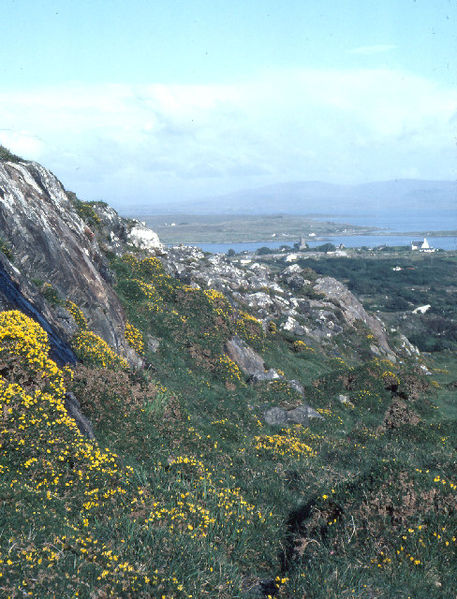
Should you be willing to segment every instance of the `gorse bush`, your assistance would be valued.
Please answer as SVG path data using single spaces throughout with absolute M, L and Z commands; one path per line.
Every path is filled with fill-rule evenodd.
M 144 342 L 143 337 L 140 331 L 135 327 L 131 323 L 127 322 L 125 328 L 125 337 L 129 344 L 138 354 L 142 355 L 144 352 Z
M 209 467 L 195 457 L 181 454 L 165 464 L 156 463 L 151 474 L 157 484 L 147 488 L 134 484 L 134 472 L 130 467 L 122 466 L 117 455 L 84 440 L 64 408 L 65 373 L 49 360 L 46 333 L 35 323 L 18 312 L 1 313 L 0 330 L 0 349 L 3 360 L 20 355 L 40 382 L 40 377 L 49 383 L 28 393 L 16 383 L 0 379 L 0 406 L 4 425 L 0 439 L 1 498 L 16 498 L 3 505 L 9 509 L 1 511 L 2 524 L 8 526 L 9 534 L 0 541 L 0 588 L 5 596 L 14 596 L 18 592 L 36 597 L 69 596 L 92 597 L 94 593 L 118 597 L 195 597 L 196 573 L 193 566 L 187 574 L 185 584 L 176 575 L 176 557 L 181 550 L 190 550 L 209 575 L 209 581 L 198 581 L 198 586 L 216 584 L 216 578 L 224 570 L 226 597 L 231 596 L 235 581 L 225 554 L 230 544 L 230 552 L 239 553 L 243 547 L 247 529 L 252 528 L 255 537 L 255 522 L 264 523 L 265 517 L 245 500 L 238 489 L 221 486 Z M 100 404 L 94 406 L 94 414 L 108 392 L 123 394 L 115 407 L 126 406 L 125 391 L 116 378 L 110 381 L 107 371 L 103 368 L 89 393 L 93 401 L 98 391 Z M 86 368 L 71 385 L 75 386 L 94 372 Z M 161 491 L 161 484 L 167 478 L 173 486 Z M 143 403 L 132 393 L 132 405 Z M 151 398 L 151 387 L 142 391 Z M 228 540 L 221 543 L 223 530 Z M 39 529 L 35 529 L 33 521 L 39 522 Z
M 128 368 L 128 364 L 126 360 L 115 353 L 106 342 L 93 332 L 82 330 L 74 338 L 72 342 L 72 347 L 78 358 L 85 363 L 90 365 L 113 369 L 120 368 Z

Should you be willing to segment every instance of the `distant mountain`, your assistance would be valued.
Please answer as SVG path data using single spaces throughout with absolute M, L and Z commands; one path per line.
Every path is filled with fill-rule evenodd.
M 191 203 L 167 204 L 166 212 L 180 212 L 190 214 L 269 214 L 273 213 L 296 214 L 329 214 L 333 215 L 362 214 L 376 214 L 395 211 L 405 214 L 411 211 L 423 213 L 432 211 L 447 212 L 457 211 L 457 181 L 436 181 L 409 179 L 396 180 L 353 185 L 342 185 L 313 181 L 282 183 L 254 189 L 243 190 L 225 195 L 199 200 Z

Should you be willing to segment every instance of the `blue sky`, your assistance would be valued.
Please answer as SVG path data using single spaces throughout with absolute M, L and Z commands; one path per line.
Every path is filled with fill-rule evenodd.
M 405 177 L 455 180 L 457 172 L 457 0 L 320 0 L 143 1 L 97 0 L 2 0 L 0 7 L 0 142 L 27 158 L 41 161 L 84 199 L 104 199 L 118 208 L 216 195 L 243 188 L 295 180 L 318 180 L 347 183 Z

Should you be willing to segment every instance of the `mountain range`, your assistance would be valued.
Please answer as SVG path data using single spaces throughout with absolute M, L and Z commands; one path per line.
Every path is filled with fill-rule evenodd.
M 252 189 L 247 189 L 223 195 L 195 200 L 191 205 L 188 201 L 180 202 L 154 207 L 154 212 L 196 214 L 272 214 L 272 213 L 343 216 L 359 214 L 370 215 L 380 215 L 395 211 L 406 214 L 412 211 L 423 214 L 440 212 L 454 214 L 457 206 L 457 181 L 407 179 L 397 179 L 389 181 L 372 182 L 354 185 L 335 184 L 316 181 L 285 182 Z M 136 209 L 136 214 L 151 214 L 151 207 L 141 206 Z

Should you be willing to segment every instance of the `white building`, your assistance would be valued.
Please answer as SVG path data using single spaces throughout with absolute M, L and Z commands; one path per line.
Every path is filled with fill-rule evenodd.
M 427 239 L 425 238 L 424 237 L 423 241 L 412 241 L 411 244 L 411 250 L 418 250 L 422 252 L 433 252 L 436 250 L 435 249 L 431 247 Z

